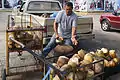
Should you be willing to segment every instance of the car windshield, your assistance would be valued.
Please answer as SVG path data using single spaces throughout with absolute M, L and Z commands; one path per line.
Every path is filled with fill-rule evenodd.
M 40 1 L 33 1 L 29 3 L 28 6 L 27 10 L 30 11 L 57 11 L 61 10 L 60 6 L 59 6 L 58 2 L 54 2 Z
M 120 15 L 120 10 L 119 11 L 118 9 L 117 14 Z

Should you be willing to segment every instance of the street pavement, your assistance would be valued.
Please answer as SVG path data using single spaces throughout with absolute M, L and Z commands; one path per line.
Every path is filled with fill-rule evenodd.
M 120 56 L 120 46 L 119 48 L 120 42 L 120 35 L 119 37 L 120 31 L 113 30 L 113 31 L 106 32 L 101 30 L 100 26 L 99 19 L 101 13 L 99 14 L 87 14 L 83 16 L 89 16 L 93 17 L 94 25 L 93 32 L 95 35 L 95 39 L 91 40 L 84 40 L 80 41 L 80 48 L 84 49 L 88 51 L 93 51 L 97 49 L 99 49 L 105 47 L 109 49 L 114 49 L 116 50 L 118 54 L 116 55 Z M 1 64 L 0 64 L 3 68 L 5 65 L 5 58 L 6 48 L 6 44 L 5 46 L 6 40 L 5 41 L 6 34 L 5 36 L 6 32 L 5 32 L 7 25 L 7 15 L 11 14 L 9 13 L 11 12 L 0 12 L 0 27 L 1 25 L 0 32 L 0 60 Z M 12 65 L 12 66 L 23 64 L 30 63 L 30 64 L 35 62 L 34 58 L 31 55 L 27 54 L 22 55 L 26 58 L 26 57 L 29 59 L 26 59 L 27 63 L 26 61 L 24 60 L 17 63 L 17 60 L 21 59 L 20 58 L 16 56 L 19 55 L 15 53 L 11 54 L 13 55 L 10 60 L 12 64 L 13 62 L 14 63 L 15 62 L 16 64 L 14 65 L 13 63 Z M 18 75 L 17 78 L 17 79 L 15 78 L 17 77 L 9 77 L 8 80 L 39 80 L 38 79 L 40 80 L 40 78 L 36 77 L 38 78 L 33 78 L 33 77 L 31 78 L 30 76 L 34 76 L 33 75 L 29 75 L 29 77 L 29 78 L 27 77 L 26 79 L 22 79 L 21 77 L 25 77 L 25 73 L 24 75 L 19 75 L 19 79 L 18 79 Z M 111 80 L 120 80 L 120 74 L 118 74 L 113 76 L 112 75 Z M 36 76 L 38 74 L 37 72 Z M 12 60 L 13 59 L 15 60 Z

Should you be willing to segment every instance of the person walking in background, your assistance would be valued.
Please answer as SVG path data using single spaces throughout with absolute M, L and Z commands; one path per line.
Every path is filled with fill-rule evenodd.
M 22 5 L 23 1 L 21 0 L 19 0 L 17 5 Z

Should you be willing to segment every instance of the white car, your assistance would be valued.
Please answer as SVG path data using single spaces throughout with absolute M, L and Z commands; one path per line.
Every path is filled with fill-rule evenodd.
M 42 26 L 46 28 L 44 29 L 46 29 L 44 33 L 43 44 L 47 44 L 47 43 L 51 37 L 54 32 L 53 29 L 53 24 L 55 17 L 50 17 L 50 15 L 61 10 L 62 10 L 62 8 L 61 3 L 57 0 L 27 0 L 27 1 L 23 3 L 23 4 L 20 8 L 19 10 L 13 11 L 13 15 L 29 15 L 31 16 L 33 21 L 31 22 L 36 24 L 36 22 Z M 78 39 L 93 39 L 94 37 L 93 33 L 92 35 L 93 29 L 93 19 L 92 17 L 80 16 L 79 15 L 78 20 L 77 33 Z M 28 20 L 29 21 L 30 21 L 29 17 Z M 48 14 L 47 15 L 47 16 L 44 15 Z M 23 16 L 22 18 L 24 19 Z M 20 16 L 19 18 L 21 18 Z M 33 20 L 34 19 L 36 20 Z

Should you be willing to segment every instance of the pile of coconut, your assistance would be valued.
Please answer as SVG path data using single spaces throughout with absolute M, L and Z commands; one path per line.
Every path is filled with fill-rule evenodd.
M 117 66 L 120 62 L 120 58 L 117 56 L 117 54 L 115 50 L 109 50 L 106 48 L 101 48 L 103 49 L 98 49 L 95 54 L 93 51 L 93 53 L 94 55 L 100 57 L 104 59 L 104 67 L 113 67 Z
M 114 50 L 109 50 L 106 48 L 100 48 L 102 49 L 98 49 L 94 52 L 92 51 L 87 53 L 86 51 L 81 49 L 82 50 L 77 51 L 79 52 L 75 54 L 70 58 L 69 58 L 65 56 L 60 56 L 55 64 L 54 62 L 53 64 L 54 66 L 61 71 L 66 71 L 67 73 L 65 80 L 73 80 L 73 78 L 75 78 L 74 80 L 83 80 L 88 79 L 94 76 L 95 75 L 100 73 L 103 72 L 103 68 L 106 67 L 113 67 L 117 65 L 117 63 L 118 65 L 120 61 L 116 54 L 116 51 Z M 60 80 L 58 76 L 59 75 L 54 75 L 54 76 L 53 80 Z M 54 71 L 51 71 L 51 73 L 54 73 Z
M 75 54 L 70 58 L 69 58 L 65 56 L 60 56 L 55 64 L 54 62 L 53 64 L 54 66 L 61 71 L 65 71 L 67 72 L 66 79 L 66 80 L 70 80 L 74 78 L 76 79 L 74 80 L 84 80 L 86 78 L 90 78 L 94 76 L 94 75 L 102 72 L 103 70 L 103 64 L 102 62 L 104 61 L 100 62 L 99 62 L 95 64 L 90 64 L 96 62 L 101 59 L 94 57 L 93 52 L 87 53 L 85 52 L 87 51 L 85 51 L 81 49 L 82 50 L 77 51 L 79 52 Z M 58 76 L 59 75 L 55 75 L 54 79 L 52 80 L 60 80 Z M 54 72 L 52 71 L 51 71 L 52 73 Z

